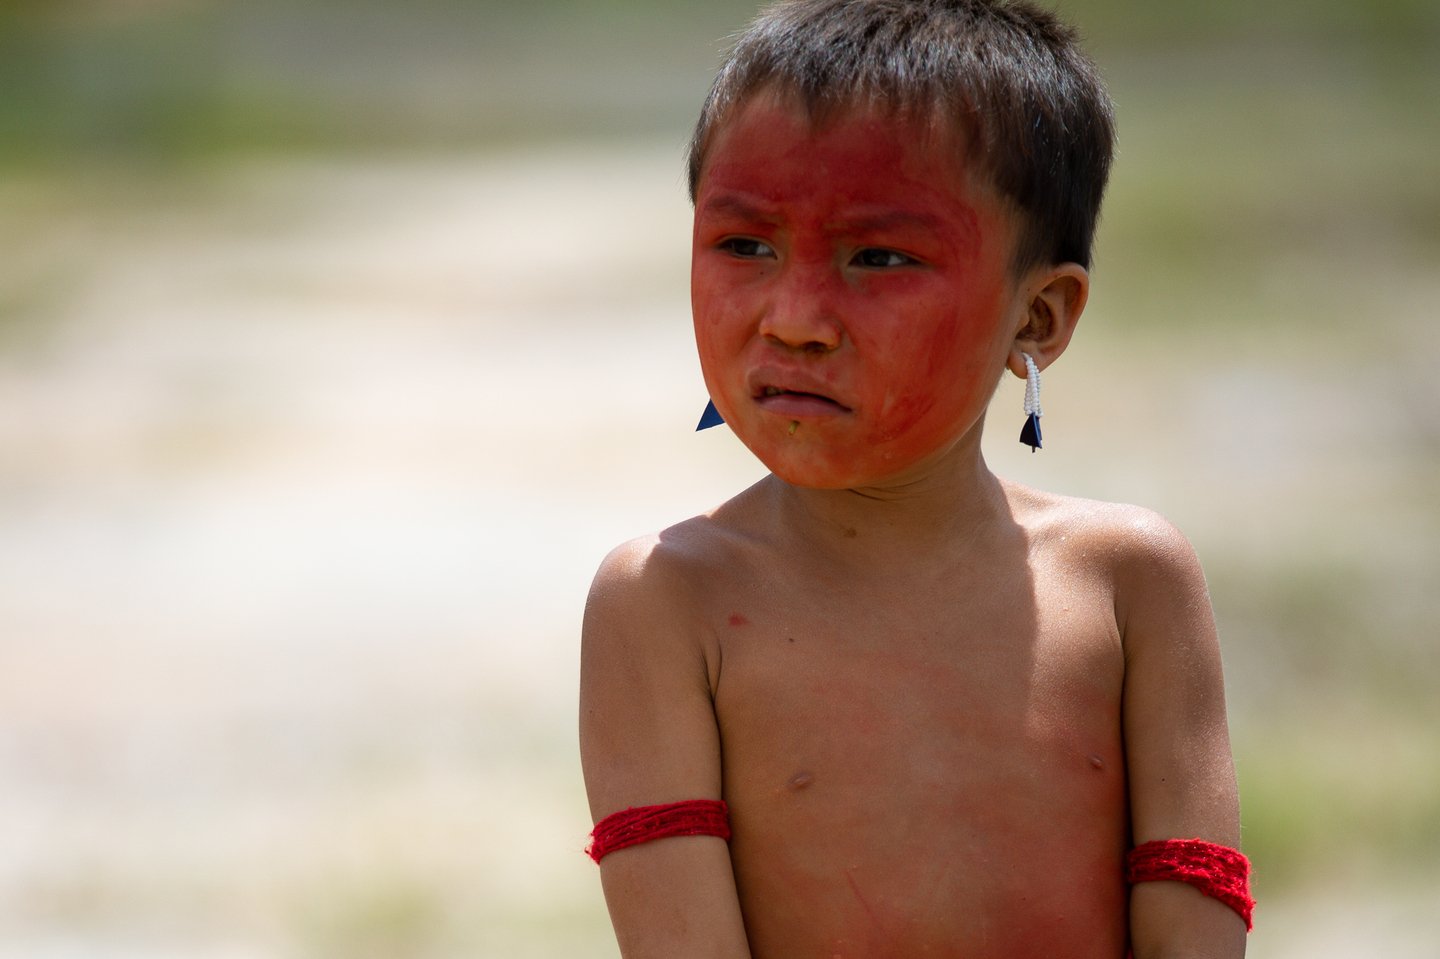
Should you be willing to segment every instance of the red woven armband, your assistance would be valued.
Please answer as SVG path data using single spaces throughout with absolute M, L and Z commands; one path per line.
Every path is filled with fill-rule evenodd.
M 1249 893 L 1250 862 L 1238 850 L 1197 839 L 1149 841 L 1131 850 L 1127 856 L 1127 881 L 1131 884 L 1150 881 L 1175 880 L 1192 885 L 1205 895 L 1224 903 L 1242 917 L 1248 930 L 1253 928 L 1252 918 L 1254 902 Z
M 586 853 L 598 864 L 605 855 L 630 846 L 671 836 L 715 836 L 728 841 L 731 836 L 727 804 L 720 800 L 692 800 L 665 804 L 629 808 L 606 817 L 594 826 Z

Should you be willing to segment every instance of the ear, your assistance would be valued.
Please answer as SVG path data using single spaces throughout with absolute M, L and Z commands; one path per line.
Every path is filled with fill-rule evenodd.
M 1089 285 L 1088 270 L 1076 263 L 1071 262 L 1037 268 L 1022 285 L 1023 319 L 1019 322 L 1014 343 L 1007 358 L 1007 368 L 1022 380 L 1027 376 L 1022 354 L 1028 353 L 1042 370 L 1055 361 L 1067 348 L 1088 299 Z

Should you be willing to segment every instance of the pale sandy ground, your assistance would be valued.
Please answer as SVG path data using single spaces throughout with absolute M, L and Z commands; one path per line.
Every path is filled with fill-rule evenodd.
M 727 432 L 690 433 L 704 399 L 687 327 L 687 220 L 675 143 L 386 162 L 260 164 L 201 175 L 138 196 L 121 180 L 75 198 L 10 187 L 0 197 L 25 237 L 7 242 L 6 295 L 45 321 L 9 330 L 0 345 L 0 959 L 271 959 L 275 957 L 614 957 L 593 867 L 580 852 L 589 823 L 574 744 L 577 628 L 589 575 L 610 545 L 710 506 L 760 473 Z M 1276 391 L 1262 350 L 1220 368 L 1197 356 L 1177 364 L 1164 415 L 1229 458 L 1196 465 L 1167 446 L 1137 450 L 1117 439 L 1159 417 L 1127 372 L 1138 360 L 1101 345 L 1076 347 L 1075 371 L 1047 382 L 1047 451 L 1032 460 L 1012 441 L 1019 415 L 1000 418 L 990 442 L 999 468 L 1042 485 L 1150 503 L 1206 524 L 1283 496 L 1266 436 L 1229 399 L 1237 382 Z M 1375 889 L 1317 876 L 1312 889 L 1267 902 L 1249 954 L 1260 959 L 1440 956 L 1436 884 Z M 1383 419 L 1389 398 L 1356 392 L 1356 419 Z M 1322 371 L 1295 386 L 1335 401 Z M 1019 384 L 1006 384 L 998 408 L 1018 411 Z M 1080 461 L 1086 443 L 1114 452 Z

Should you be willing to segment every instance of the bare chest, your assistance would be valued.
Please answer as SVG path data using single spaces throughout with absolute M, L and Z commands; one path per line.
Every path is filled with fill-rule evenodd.
M 998 583 L 974 590 L 958 588 L 950 596 L 857 597 L 819 591 L 796 601 L 738 602 L 724 616 L 716 709 L 726 747 L 727 775 L 794 789 L 796 776 L 812 786 L 822 768 L 847 777 L 882 774 L 894 782 L 961 784 L 981 771 L 988 779 L 1014 766 L 1057 771 L 1077 759 L 1081 768 L 1105 763 L 1117 736 L 1123 663 L 1111 605 L 1092 591 L 1061 591 Z
M 875 598 L 831 594 L 796 602 L 738 602 L 720 624 L 722 663 L 715 704 L 722 735 L 725 788 L 737 829 L 732 851 L 748 922 L 792 948 L 810 934 L 911 943 L 977 941 L 976 915 L 1020 918 L 1036 927 L 1033 903 L 1071 913 L 1118 914 L 1119 882 L 1093 882 L 1117 864 L 1125 842 L 1125 789 L 1119 712 L 1123 664 L 1111 606 L 1098 591 L 1045 589 L 1026 583 L 1000 583 L 947 596 Z M 1116 909 L 1072 910 L 1075 878 Z M 806 905 L 788 918 L 773 908 L 780 900 Z M 956 912 L 959 901 L 989 902 L 987 909 Z

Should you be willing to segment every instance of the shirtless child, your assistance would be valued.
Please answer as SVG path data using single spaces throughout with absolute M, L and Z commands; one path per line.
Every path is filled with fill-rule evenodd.
M 713 406 L 771 474 L 712 512 L 619 547 L 601 565 L 587 606 L 582 649 L 581 745 L 603 887 L 624 957 L 1098 959 L 1243 956 L 1249 912 L 1217 640 L 1202 574 L 1184 537 L 1143 509 L 1051 495 L 997 478 L 985 467 L 980 440 L 987 403 L 1005 369 L 1024 379 L 1029 356 L 1041 371 L 1063 354 L 1088 299 L 1090 248 L 1114 138 L 1109 100 L 1069 29 L 1029 5 L 981 0 L 800 0 L 770 7 L 740 39 L 716 81 L 691 146 L 693 325 Z

